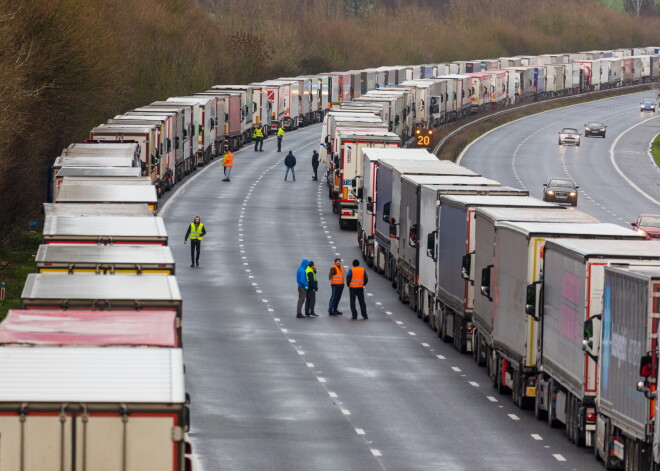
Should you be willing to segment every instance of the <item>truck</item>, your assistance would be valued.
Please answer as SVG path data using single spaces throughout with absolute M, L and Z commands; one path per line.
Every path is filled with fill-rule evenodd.
M 66 166 L 62 167 L 60 161 L 59 169 L 56 173 L 51 171 L 52 176 L 49 187 L 47 201 L 51 202 L 56 199 L 59 187 L 63 182 L 65 178 L 82 177 L 89 179 L 104 178 L 102 179 L 111 178 L 123 179 L 128 178 L 141 178 L 142 170 L 138 167 L 82 167 Z
M 127 274 L 156 274 L 175 275 L 175 262 L 170 248 L 162 245 L 122 245 L 62 244 L 41 244 L 35 257 L 35 273 L 100 274 L 104 275 Z
M 252 133 L 248 139 L 247 124 L 246 122 L 248 113 L 247 102 L 247 94 L 243 91 L 238 90 L 234 91 L 221 90 L 213 88 L 204 92 L 195 94 L 195 96 L 213 96 L 217 99 L 216 104 L 216 125 L 214 137 L 214 155 L 217 156 L 223 153 L 225 147 L 232 151 L 238 150 L 247 142 L 252 139 Z
M 84 203 L 71 203 L 67 204 L 47 203 L 43 203 L 43 211 L 45 216 L 77 217 L 100 216 L 116 216 L 139 217 L 153 217 L 153 211 L 147 204 L 131 204 L 129 205 L 117 203 L 94 204 Z
M 319 149 L 319 158 L 320 162 L 325 164 L 332 163 L 332 158 L 333 141 L 335 134 L 336 128 L 341 125 L 348 126 L 370 127 L 380 129 L 386 129 L 386 125 L 382 118 L 378 117 L 369 111 L 365 112 L 361 112 L 353 111 L 349 112 L 336 110 L 328 112 L 323 121 L 321 132 L 321 143 Z
M 443 105 L 447 91 L 447 82 L 444 80 L 421 80 L 406 81 L 401 84 L 405 86 L 413 87 L 414 91 L 414 105 L 412 109 L 413 124 L 412 131 L 431 129 L 444 123 L 444 109 Z
M 215 145 L 216 123 L 217 98 L 213 96 L 189 96 L 187 97 L 171 97 L 166 100 L 167 102 L 192 106 L 193 108 L 193 121 L 194 131 L 193 135 L 197 135 L 196 144 L 193 140 L 193 148 L 196 156 L 195 167 L 208 164 L 213 157 L 215 152 L 214 145 Z
M 181 348 L 104 347 L 100 346 L 67 348 L 43 346 L 38 348 L 0 347 L 0 380 L 3 385 L 0 391 L 0 442 L 3 451 L 0 457 L 0 468 L 10 470 L 59 471 L 65 469 L 152 469 L 182 471 L 190 469 L 191 463 L 186 456 L 185 432 L 189 429 L 190 416 L 184 382 L 183 354 Z
M 425 159 L 421 160 L 403 159 L 392 160 L 382 159 L 376 168 L 376 176 L 375 181 L 377 198 L 375 204 L 376 209 L 374 243 L 375 254 L 374 258 L 376 271 L 383 273 L 389 280 L 394 278 L 396 271 L 396 263 L 395 256 L 398 252 L 398 233 L 399 209 L 401 198 L 401 178 L 405 175 L 424 175 L 434 177 L 438 175 L 476 175 L 475 173 L 450 161 L 431 160 Z
M 333 211 L 339 214 L 339 227 L 345 229 L 352 226 L 356 229 L 357 221 L 356 180 L 362 169 L 361 148 L 398 148 L 401 144 L 401 140 L 396 134 L 388 132 L 383 129 L 355 128 L 348 128 L 338 127 L 335 132 L 332 150 L 333 159 L 332 164 L 332 199 Z
M 546 242 L 542 285 L 528 288 L 531 316 L 541 321 L 542 333 L 538 369 L 535 411 L 539 417 L 545 416 L 550 424 L 563 423 L 570 441 L 578 445 L 593 447 L 597 428 L 597 395 L 599 388 L 599 377 L 604 373 L 599 373 L 598 353 L 601 349 L 608 360 L 611 354 L 607 350 L 612 344 L 603 340 L 603 345 L 595 338 L 591 339 L 591 344 L 584 345 L 584 322 L 591 320 L 594 331 L 601 329 L 603 313 L 604 271 L 606 266 L 625 265 L 660 265 L 660 245 L 644 240 L 615 241 L 611 240 L 563 240 Z M 619 452 L 610 437 L 606 438 L 601 434 L 599 438 L 606 440 L 608 450 L 613 448 L 615 457 Z M 636 332 L 631 329 L 630 345 L 634 346 Z M 614 355 L 622 354 L 620 343 Z M 600 427 L 604 426 L 607 421 L 601 420 Z
M 357 180 L 357 192 L 358 214 L 357 224 L 358 244 L 368 266 L 373 266 L 375 254 L 375 245 L 376 205 L 376 191 L 377 169 L 381 159 L 395 160 L 400 159 L 438 161 L 437 157 L 423 149 L 361 148 L 363 168 Z
M 300 108 L 299 96 L 300 96 L 299 82 L 295 81 L 275 80 L 269 80 L 263 82 L 253 83 L 252 85 L 261 87 L 271 105 L 271 120 L 270 131 L 275 132 L 280 125 L 286 130 L 296 130 L 300 124 L 299 112 Z
M 215 85 L 206 93 L 217 92 L 222 92 L 240 95 L 241 110 L 241 137 L 240 139 L 241 145 L 252 141 L 253 137 L 253 133 L 256 126 L 261 126 L 262 122 L 262 116 L 268 116 L 268 104 L 267 100 L 262 100 L 262 96 L 260 88 L 247 85 Z
M 455 348 L 461 352 L 472 351 L 472 341 L 471 336 L 473 329 L 472 314 L 474 302 L 474 273 L 470 271 L 475 248 L 475 215 L 478 208 L 525 208 L 562 209 L 558 205 L 542 201 L 525 195 L 527 191 L 519 190 L 517 195 L 504 195 L 494 191 L 502 188 L 506 191 L 507 187 L 487 187 L 479 194 L 459 195 L 443 195 L 437 198 L 432 188 L 421 187 L 420 213 L 421 229 L 419 239 L 419 315 L 428 321 L 432 329 L 441 332 L 443 340 L 453 339 Z
M 67 148 L 63 149 L 60 156 L 97 156 L 101 157 L 108 156 L 122 156 L 131 157 L 134 161 L 133 166 L 139 167 L 141 150 L 140 146 L 136 143 L 126 142 L 113 142 L 76 143 L 70 144 Z
M 135 204 L 147 204 L 156 214 L 158 206 L 157 188 L 153 185 L 107 184 L 102 185 L 96 184 L 82 185 L 84 184 L 72 184 L 62 183 L 59 188 L 55 203 L 112 203 Z
M 167 245 L 168 237 L 164 222 L 161 217 L 117 216 L 90 216 L 80 217 L 52 215 L 45 218 L 43 233 L 44 244 L 96 244 L 100 245 L 117 244 L 142 244 Z
M 181 144 L 183 147 L 185 166 L 185 176 L 195 170 L 197 143 L 194 139 L 195 131 L 193 123 L 195 108 L 192 104 L 179 103 L 175 103 L 164 101 L 155 101 L 148 105 L 134 110 L 149 113 L 158 113 L 159 111 L 170 112 L 175 112 L 181 115 L 181 121 L 183 140 Z
M 402 91 L 400 92 L 375 90 L 353 100 L 357 102 L 367 102 L 384 103 L 389 109 L 389 121 L 386 122 L 389 131 L 394 133 L 404 141 L 411 135 L 412 121 L 412 116 L 410 113 L 410 109 L 407 104 L 409 94 Z
M 660 461 L 657 442 L 658 430 L 657 382 L 658 368 L 658 319 L 660 315 L 660 266 L 619 265 L 604 266 L 603 308 L 602 318 L 592 317 L 584 322 L 583 346 L 598 363 L 599 382 L 596 403 L 596 427 L 594 444 L 596 453 L 608 469 L 619 468 L 649 471 L 656 468 Z M 594 350 L 594 338 L 601 351 Z

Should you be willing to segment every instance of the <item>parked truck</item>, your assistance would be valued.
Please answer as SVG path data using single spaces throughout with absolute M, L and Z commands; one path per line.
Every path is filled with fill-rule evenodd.
M 193 107 L 193 119 L 194 133 L 197 137 L 197 142 L 193 141 L 193 147 L 196 156 L 195 167 L 202 165 L 208 164 L 214 155 L 214 138 L 216 131 L 216 114 L 217 105 L 215 96 L 189 96 L 187 97 L 173 97 L 166 99 L 167 102 L 191 106 Z
M 49 244 L 97 244 L 101 245 L 114 244 L 144 244 L 167 245 L 168 237 L 164 222 L 161 217 L 113 216 L 106 215 L 77 217 L 53 215 L 45 218 L 43 233 L 44 243 Z
M 62 183 L 59 188 L 56 201 L 58 203 L 113 203 L 136 204 L 148 204 L 156 214 L 158 205 L 157 200 L 158 199 L 156 186 L 152 185 L 104 184 L 106 185 L 92 184 L 87 185 Z
M 98 204 L 78 203 L 61 204 L 53 203 L 43 203 L 43 209 L 45 217 L 51 216 L 72 217 L 107 216 L 148 217 L 153 217 L 153 212 L 149 206 L 145 204 L 131 204 L 129 205 L 117 203 Z
M 562 423 L 566 425 L 566 432 L 570 440 L 578 445 L 593 446 L 597 427 L 596 418 L 597 394 L 599 387 L 599 365 L 597 361 L 599 350 L 611 347 L 611 343 L 601 346 L 597 338 L 592 339 L 592 344 L 583 351 L 583 324 L 590 319 L 595 329 L 599 329 L 603 313 L 604 270 L 606 266 L 621 265 L 660 265 L 660 245 L 645 240 L 627 241 L 599 240 L 563 240 L 547 242 L 545 246 L 542 286 L 528 288 L 531 314 L 542 323 L 542 333 L 536 396 L 536 410 L 538 416 L 546 416 L 549 423 Z M 608 448 L 614 445 L 611 438 L 606 440 Z M 542 298 L 542 310 L 537 309 Z M 542 290 L 542 296 L 533 296 Z M 612 353 L 605 352 L 608 359 Z M 637 333 L 630 331 L 631 337 Z

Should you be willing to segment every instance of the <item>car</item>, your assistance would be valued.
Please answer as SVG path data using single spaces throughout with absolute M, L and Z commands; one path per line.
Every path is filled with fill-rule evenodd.
M 646 235 L 647 240 L 660 240 L 660 215 L 641 214 L 636 222 L 632 222 L 631 224 L 635 230 L 645 235 Z
M 656 105 L 656 101 L 654 99 L 648 98 L 644 99 L 642 103 L 640 103 L 640 111 L 648 111 L 655 112 Z
M 591 136 L 600 136 L 605 138 L 606 134 L 606 130 L 607 126 L 601 122 L 593 121 L 585 124 L 584 133 L 585 138 Z
M 559 133 L 559 139 L 558 141 L 559 145 L 568 144 L 575 144 L 576 146 L 580 146 L 580 137 L 581 133 L 579 133 L 577 129 L 573 128 L 563 128 Z
M 568 203 L 572 206 L 577 206 L 578 196 L 578 191 L 579 187 L 571 179 L 556 178 L 550 179 L 548 183 L 543 185 L 544 189 L 543 200 L 549 202 Z

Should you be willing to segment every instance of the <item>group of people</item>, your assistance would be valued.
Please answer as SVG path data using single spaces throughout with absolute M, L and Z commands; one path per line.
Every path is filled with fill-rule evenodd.
M 353 321 L 357 319 L 356 298 L 359 303 L 362 319 L 368 319 L 367 310 L 364 295 L 364 288 L 368 282 L 366 270 L 362 267 L 357 259 L 352 261 L 352 267 L 344 276 L 344 268 L 341 263 L 341 259 L 337 258 L 330 269 L 328 276 L 331 288 L 331 294 L 328 306 L 328 316 L 339 316 L 344 314 L 338 310 L 345 282 L 349 289 L 350 307 Z M 296 314 L 296 318 L 314 318 L 320 316 L 315 312 L 316 296 L 318 289 L 318 280 L 315 266 L 313 261 L 303 259 L 297 271 L 296 276 L 298 288 L 298 300 Z
M 226 146 L 223 161 L 224 177 L 222 181 L 230 181 L 230 176 L 233 165 L 233 153 Z M 296 158 L 290 150 L 283 161 L 286 168 L 284 180 L 286 182 L 290 171 L 295 182 L 296 180 L 295 174 Z M 265 126 L 256 127 L 253 133 L 253 138 L 255 141 L 255 152 L 263 152 L 263 143 L 266 133 Z M 318 181 L 318 176 L 319 156 L 318 152 L 314 149 L 311 162 L 314 175 L 311 180 Z M 277 134 L 277 152 L 281 152 L 281 145 L 285 132 L 282 127 L 278 127 Z

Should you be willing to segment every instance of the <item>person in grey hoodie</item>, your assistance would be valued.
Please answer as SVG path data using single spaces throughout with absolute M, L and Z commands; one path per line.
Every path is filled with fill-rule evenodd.
M 309 286 L 306 270 L 309 265 L 309 260 L 303 259 L 300 266 L 297 271 L 296 276 L 297 283 L 298 289 L 298 300 L 296 312 L 296 318 L 303 318 L 305 317 L 302 312 L 302 308 L 306 300 L 307 290 Z

